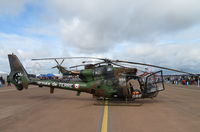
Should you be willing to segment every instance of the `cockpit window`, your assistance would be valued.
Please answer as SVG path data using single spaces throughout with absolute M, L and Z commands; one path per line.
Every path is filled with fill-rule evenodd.
M 102 75 L 104 72 L 104 67 L 97 67 L 99 68 L 95 68 L 94 73 L 95 76 Z
M 108 66 L 107 69 L 108 72 L 112 71 L 114 69 L 112 67 Z

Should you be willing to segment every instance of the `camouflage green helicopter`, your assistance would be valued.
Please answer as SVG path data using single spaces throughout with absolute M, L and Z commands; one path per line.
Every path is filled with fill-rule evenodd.
M 11 71 L 9 75 L 11 81 L 16 87 L 19 90 L 27 89 L 29 85 L 36 85 L 40 87 L 46 86 L 50 88 L 50 93 L 54 93 L 54 88 L 60 89 L 76 91 L 78 96 L 79 96 L 81 92 L 85 92 L 93 95 L 94 97 L 106 99 L 112 99 L 133 100 L 143 98 L 152 98 L 157 96 L 159 92 L 164 90 L 164 83 L 162 70 L 155 72 L 145 72 L 139 75 L 137 74 L 138 70 L 137 68 L 133 68 L 124 66 L 123 64 L 130 64 L 147 66 L 178 72 L 182 73 L 191 74 L 191 73 L 186 72 L 174 69 L 148 64 L 118 60 L 114 60 L 101 58 L 85 57 L 72 57 L 58 58 L 54 58 L 34 59 L 37 60 L 54 60 L 63 59 L 62 64 L 65 59 L 96 59 L 101 61 L 95 64 L 86 64 L 84 69 L 80 70 L 67 70 L 58 63 L 57 68 L 65 75 L 74 76 L 78 76 L 79 80 L 69 79 L 64 81 L 57 79 L 40 79 L 31 77 L 30 74 L 28 74 L 16 55 L 10 53 L 8 56 Z

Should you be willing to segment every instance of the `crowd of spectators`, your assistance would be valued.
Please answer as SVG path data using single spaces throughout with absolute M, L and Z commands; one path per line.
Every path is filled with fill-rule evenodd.
M 192 76 L 178 75 L 167 75 L 169 76 L 164 76 L 165 82 L 174 84 L 179 85 L 177 84 L 188 85 L 200 85 L 200 77 L 198 76 Z

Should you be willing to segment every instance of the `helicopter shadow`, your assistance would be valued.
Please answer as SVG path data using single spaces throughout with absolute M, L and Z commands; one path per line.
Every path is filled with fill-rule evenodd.
M 37 100 L 48 100 L 46 99 L 55 100 L 65 100 L 80 101 L 91 101 L 94 99 L 90 98 L 92 99 L 88 98 L 80 98 L 66 97 L 57 96 L 43 95 L 37 95 L 35 96 L 31 96 L 27 97 L 30 99 Z
M 164 100 L 151 99 L 140 99 L 142 100 L 137 100 L 133 102 L 136 103 L 141 103 L 142 105 L 149 104 L 156 104 L 164 102 L 162 101 Z
M 28 99 L 38 101 L 46 101 L 44 102 L 49 101 L 63 101 L 65 104 L 66 100 L 67 102 L 71 102 L 75 103 L 78 102 L 76 103 L 81 102 L 85 102 L 80 104 L 81 105 L 76 106 L 77 109 L 83 109 L 85 108 L 94 106 L 93 103 L 94 99 L 92 98 L 84 98 L 68 97 L 55 96 L 43 95 L 38 95 L 36 96 L 29 96 Z

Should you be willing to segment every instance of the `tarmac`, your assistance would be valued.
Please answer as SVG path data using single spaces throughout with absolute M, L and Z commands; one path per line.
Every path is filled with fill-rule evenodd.
M 200 132 L 200 87 L 194 86 L 179 86 L 168 84 L 166 85 L 166 90 L 159 93 L 158 97 L 151 99 L 142 99 L 135 102 L 137 103 L 141 103 L 141 106 L 98 106 L 94 105 L 95 101 L 90 94 L 86 94 L 82 93 L 80 96 L 76 96 L 76 92 L 56 89 L 54 94 L 49 94 L 49 88 L 40 88 L 32 85 L 28 90 L 18 91 L 13 87 L 8 87 L 0 88 L 0 132 L 104 132 L 157 132 Z

